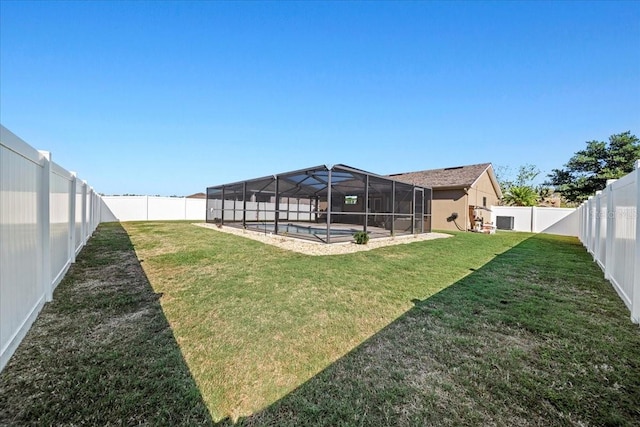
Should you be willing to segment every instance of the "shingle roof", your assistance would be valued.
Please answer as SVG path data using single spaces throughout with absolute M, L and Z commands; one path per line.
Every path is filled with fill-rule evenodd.
M 191 195 L 185 197 L 187 198 L 202 199 L 206 199 L 206 194 L 201 192 L 197 193 Z
M 393 179 L 415 185 L 437 189 L 440 188 L 460 188 L 469 187 L 491 166 L 491 162 L 479 164 L 453 167 L 412 172 L 403 173 L 388 175 Z

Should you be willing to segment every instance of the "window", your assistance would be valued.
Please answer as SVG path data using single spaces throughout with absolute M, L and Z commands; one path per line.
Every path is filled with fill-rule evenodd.
M 345 195 L 344 204 L 347 205 L 356 205 L 358 201 L 358 196 L 352 195 L 354 196 L 347 195 L 346 197 Z
M 485 197 L 483 197 L 483 207 L 487 207 L 487 198 Z

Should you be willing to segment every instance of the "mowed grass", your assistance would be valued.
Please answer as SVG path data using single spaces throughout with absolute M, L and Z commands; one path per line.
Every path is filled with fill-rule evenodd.
M 247 239 L 185 224 L 167 223 L 131 223 L 125 225 L 154 290 L 164 295 L 160 301 L 179 345 L 214 420 L 228 419 L 250 425 L 415 425 L 427 423 L 456 425 L 501 424 L 505 425 L 634 424 L 640 417 L 640 329 L 629 322 L 629 313 L 576 238 L 506 232 L 492 236 L 458 232 L 453 238 L 402 245 L 346 255 L 315 257 L 289 252 Z
M 46 304 L 26 336 L 0 375 L 0 426 L 60 426 L 79 425 L 96 426 L 119 425 L 212 425 L 211 417 L 185 362 L 159 302 L 161 295 L 153 291 L 142 270 L 127 234 L 119 224 L 101 225 L 82 251 L 62 282 L 56 289 L 53 301 Z
M 507 425 L 640 425 L 640 327 L 629 322 L 629 312 L 576 238 L 508 232 L 490 236 L 457 232 L 453 238 L 419 242 L 345 255 L 314 257 L 293 253 L 244 238 L 177 222 L 102 224 L 0 377 L 0 424 L 17 425 L 232 425 L 262 426 Z

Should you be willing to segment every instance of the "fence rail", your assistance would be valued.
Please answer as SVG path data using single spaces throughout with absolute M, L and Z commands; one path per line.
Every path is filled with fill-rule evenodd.
M 640 323 L 640 218 L 638 214 L 640 207 L 640 160 L 637 160 L 634 171 L 622 178 L 608 182 L 606 188 L 590 198 L 577 209 L 580 219 L 579 238 L 604 272 L 605 278 L 609 280 L 630 311 L 632 322 Z
M 75 173 L 66 170 L 52 161 L 50 153 L 36 150 L 0 124 L 0 371 L 4 367 L 46 302 L 52 300 L 53 292 L 99 223 L 102 203 L 100 198 L 87 183 L 78 179 Z

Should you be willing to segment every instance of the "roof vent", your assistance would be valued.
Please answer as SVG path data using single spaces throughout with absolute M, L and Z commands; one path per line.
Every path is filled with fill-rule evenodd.
M 459 166 L 455 167 L 451 167 L 445 168 L 442 170 L 452 170 L 461 169 L 464 167 L 462 166 Z

